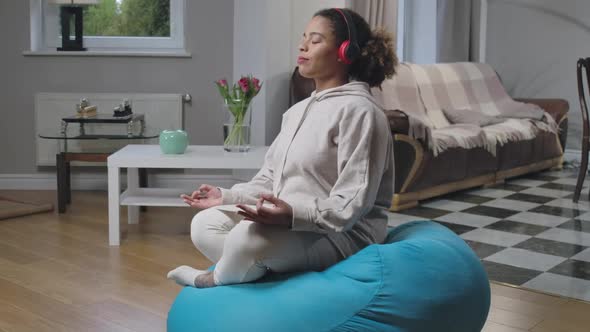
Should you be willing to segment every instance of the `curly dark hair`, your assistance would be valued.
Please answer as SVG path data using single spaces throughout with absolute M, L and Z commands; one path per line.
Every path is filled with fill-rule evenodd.
M 395 73 L 395 68 L 398 63 L 398 59 L 394 51 L 392 35 L 383 29 L 377 29 L 372 31 L 369 25 L 361 15 L 349 9 L 340 9 L 347 12 L 352 19 L 356 32 L 358 46 L 360 47 L 361 53 L 359 57 L 355 59 L 349 67 L 349 75 L 352 79 L 368 83 L 372 87 L 378 87 L 387 78 L 391 78 Z M 348 39 L 348 29 L 345 21 L 342 15 L 334 8 L 323 9 L 315 13 L 314 16 L 320 16 L 329 19 L 336 37 L 337 45 Z

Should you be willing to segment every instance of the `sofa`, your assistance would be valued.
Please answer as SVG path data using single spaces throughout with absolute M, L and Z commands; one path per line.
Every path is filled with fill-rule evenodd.
M 452 192 L 479 186 L 490 186 L 501 183 L 508 178 L 552 168 L 561 168 L 566 141 L 569 105 L 565 99 L 512 99 L 506 92 L 496 72 L 488 64 L 462 63 L 419 65 L 408 63 L 400 63 L 393 78 L 385 81 L 380 88 L 373 88 L 372 93 L 381 104 L 388 119 L 394 141 L 395 176 L 394 191 L 390 211 L 398 211 L 417 206 L 420 201 Z M 313 80 L 302 77 L 296 67 L 291 78 L 290 103 L 294 104 L 308 97 L 315 88 Z

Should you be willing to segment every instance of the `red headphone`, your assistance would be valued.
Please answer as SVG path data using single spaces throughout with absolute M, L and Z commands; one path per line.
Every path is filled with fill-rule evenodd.
M 346 64 L 350 65 L 360 54 L 360 48 L 358 45 L 356 35 L 356 30 L 351 16 L 346 11 L 339 8 L 334 8 L 343 18 L 347 27 L 348 31 L 348 39 L 342 42 L 339 48 L 338 57 Z

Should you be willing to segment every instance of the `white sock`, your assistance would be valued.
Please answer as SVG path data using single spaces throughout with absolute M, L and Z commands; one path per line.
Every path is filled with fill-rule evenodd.
M 205 270 L 201 270 L 195 269 L 191 267 L 183 265 L 176 268 L 176 269 L 172 270 L 167 274 L 167 278 L 170 279 L 175 280 L 179 285 L 184 286 L 190 286 L 194 287 L 195 286 L 194 282 L 196 277 L 209 271 Z

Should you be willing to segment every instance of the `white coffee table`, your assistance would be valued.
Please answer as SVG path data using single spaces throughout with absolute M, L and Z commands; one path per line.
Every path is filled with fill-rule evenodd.
M 117 247 L 120 243 L 120 205 L 128 205 L 128 223 L 133 224 L 139 221 L 139 206 L 187 206 L 179 196 L 185 191 L 181 189 L 159 188 L 139 188 L 138 179 L 138 168 L 166 168 L 189 169 L 260 169 L 263 164 L 265 154 L 269 147 L 252 147 L 248 153 L 232 153 L 224 151 L 222 146 L 189 146 L 185 154 L 175 155 L 166 155 L 161 152 L 159 145 L 128 145 L 107 157 L 108 176 L 109 245 Z M 121 193 L 120 168 L 127 168 L 127 190 Z

